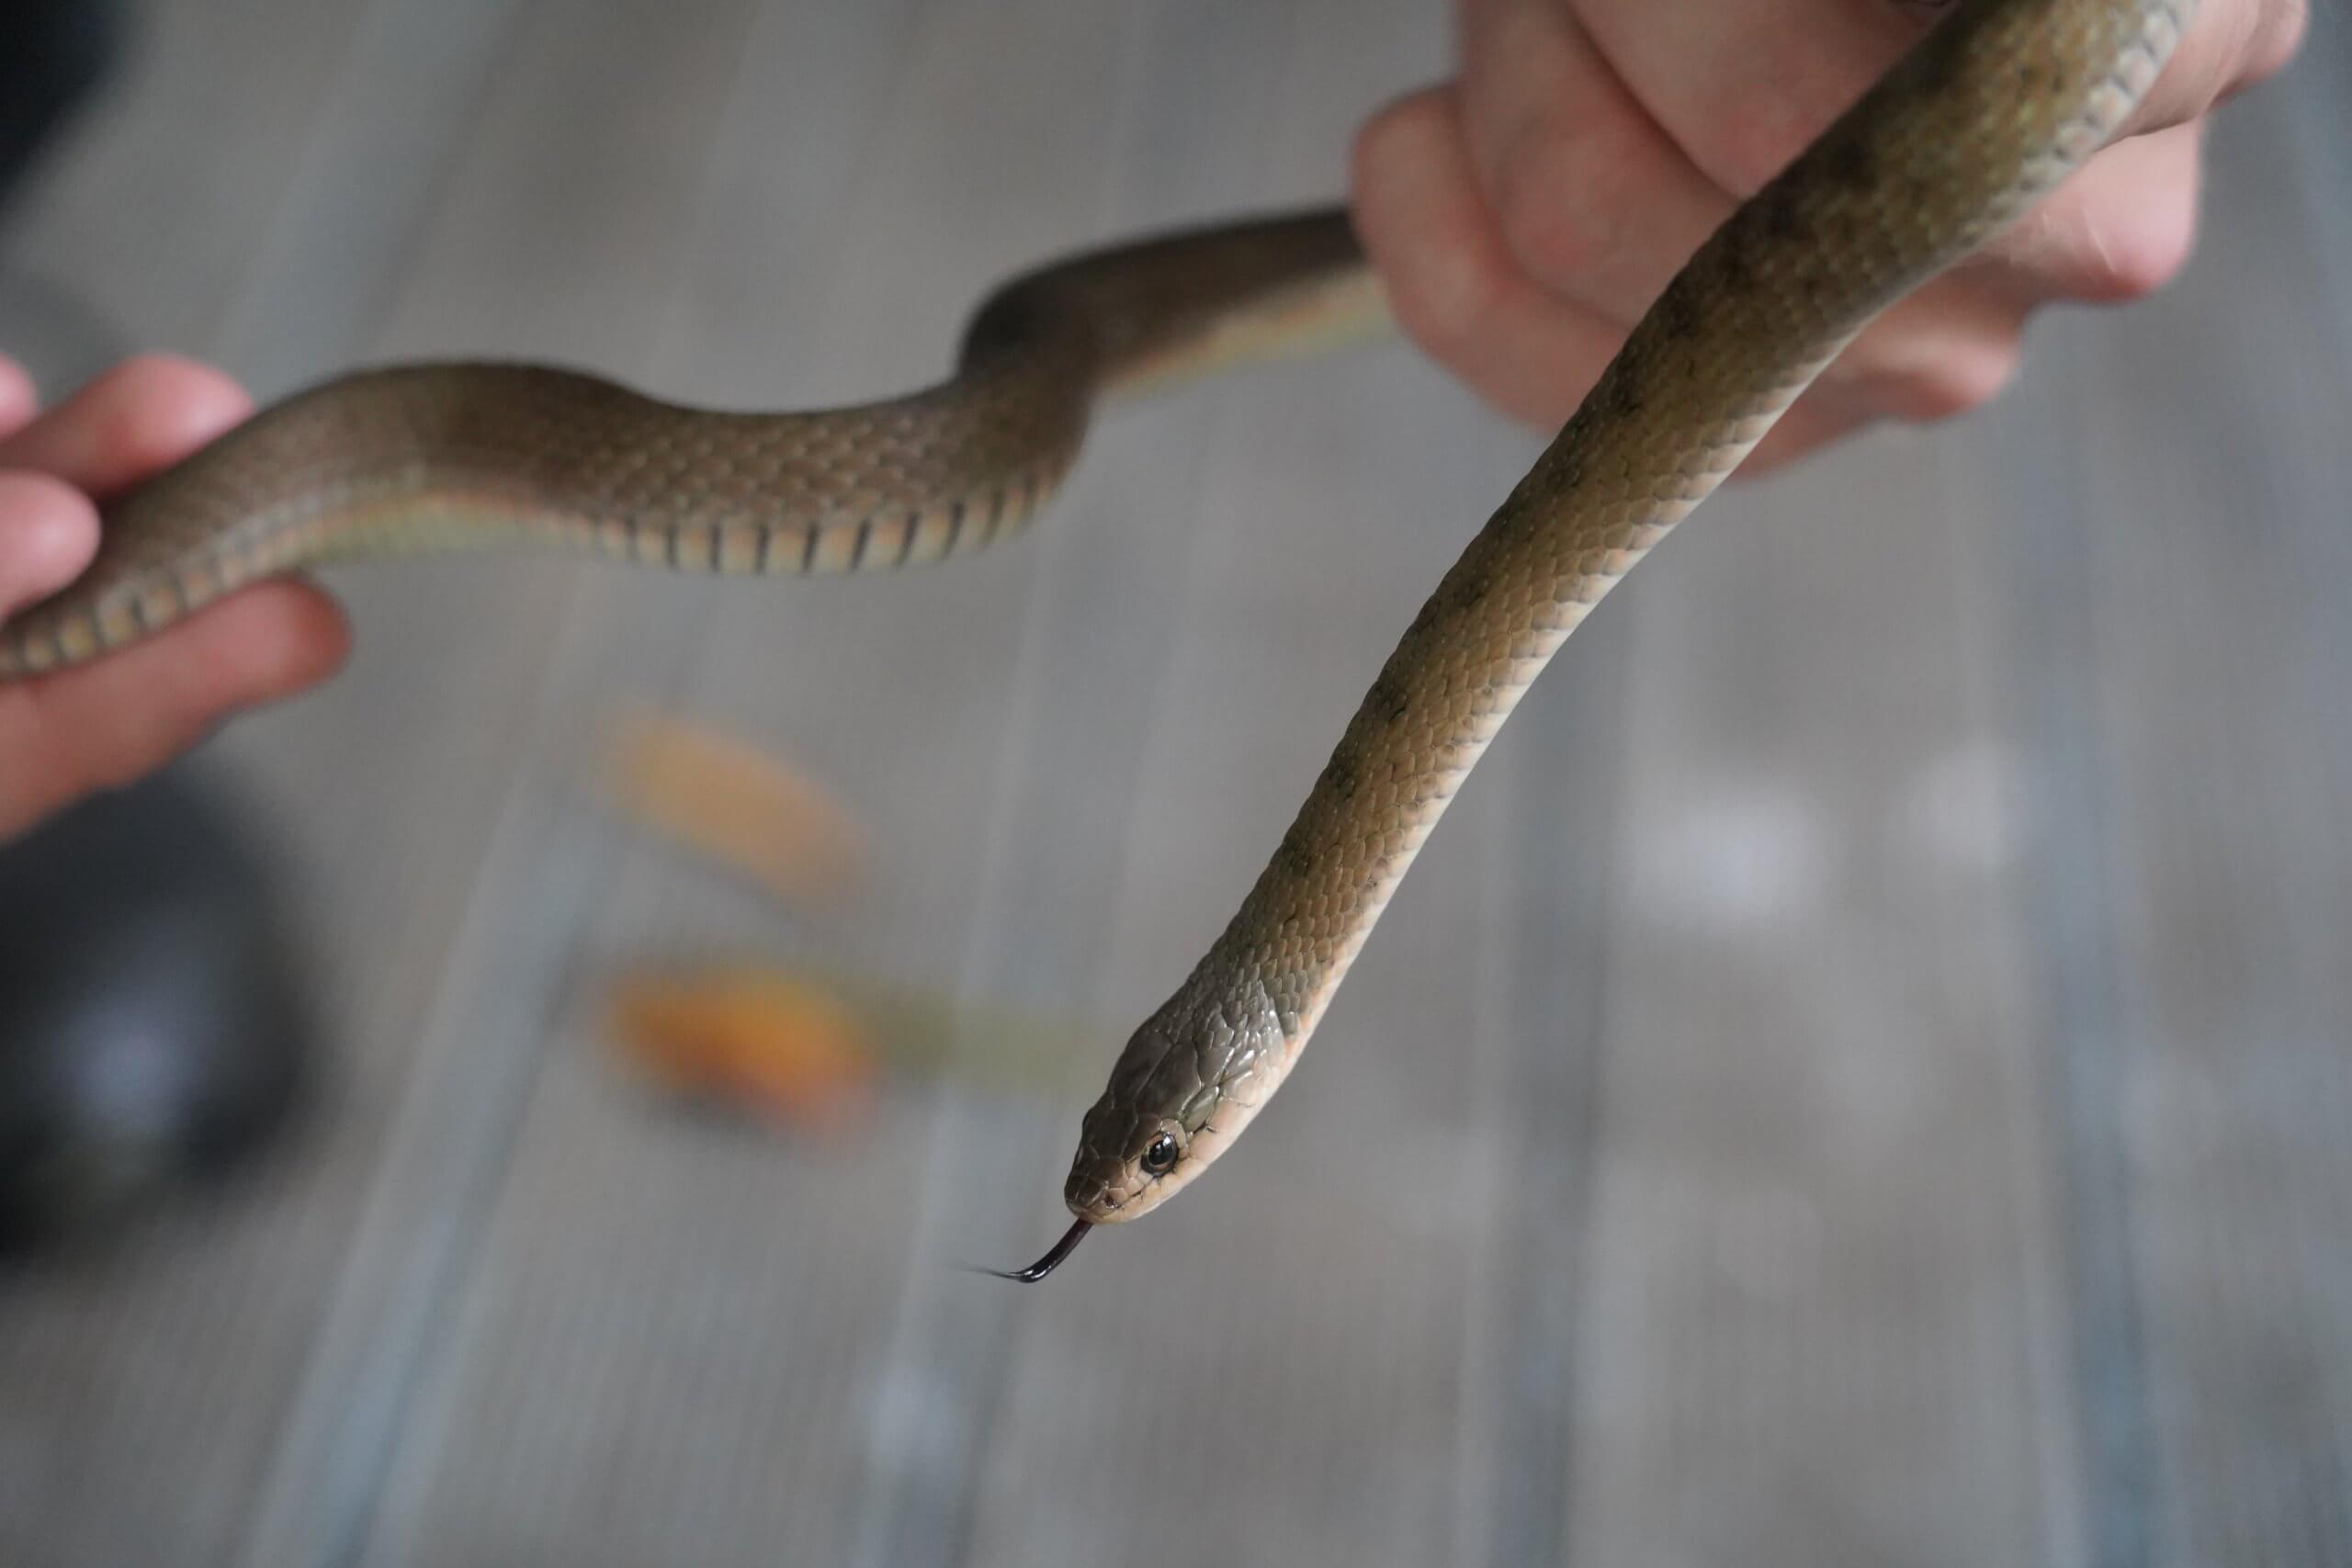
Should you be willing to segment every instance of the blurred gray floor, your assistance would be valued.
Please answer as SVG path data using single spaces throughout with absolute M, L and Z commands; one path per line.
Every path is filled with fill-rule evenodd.
M 2305 62 L 2229 115 L 2214 147 L 2210 235 L 2191 276 L 2148 308 L 2049 321 L 2016 393 L 1957 428 L 1883 435 L 1709 508 L 1594 619 L 1494 750 L 1393 908 L 1293 1088 L 1213 1180 L 1026 1292 L 947 1267 L 1026 1259 L 1051 1235 L 1072 1126 L 1119 1042 L 1230 912 L 1396 632 L 1534 448 L 1401 347 L 1252 375 L 1112 418 L 1046 525 L 976 562 L 864 583 L 720 584 L 533 562 L 351 571 L 361 653 L 332 690 L 226 733 L 208 757 L 286 836 L 340 1057 L 322 1122 L 269 1185 L 157 1224 L 119 1252 L 0 1284 L 0 1562 L 34 1568 L 134 1564 L 2352 1564 L 2352 29 L 2324 6 Z M 131 341 L 219 357 L 266 394 L 357 359 L 447 353 L 555 357 L 712 402 L 841 401 L 932 376 L 989 281 L 1073 242 L 1336 191 L 1351 125 L 1445 60 L 1441 0 L 169 0 L 136 61 L 4 238 L 13 267 L 67 283 Z M 765 1140 L 659 1112 L 582 1023 L 582 980 L 642 953 L 789 956 L 1104 1024 L 1096 1055 L 1035 1095 L 910 1087 L 852 1139 Z M 820 927 L 710 880 L 605 815 L 581 784 L 616 706 L 641 698 L 773 745 L 854 802 L 882 848 L 868 896 Z

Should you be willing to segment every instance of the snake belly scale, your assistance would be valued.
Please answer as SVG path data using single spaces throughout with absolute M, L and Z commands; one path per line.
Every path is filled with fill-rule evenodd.
M 1282 1084 L 1431 828 L 1527 688 L 1598 600 L 1725 478 L 1814 378 L 1878 311 L 1977 246 L 2105 143 L 2128 118 L 2191 17 L 2195 0 L 1967 0 L 1784 172 L 1740 206 L 1660 295 L 1571 419 L 1446 574 L 1385 664 L 1270 862 L 1207 954 L 1130 1040 L 1084 1122 L 1064 1196 L 1076 1222 L 1050 1253 L 1012 1278 L 1041 1279 L 1095 1225 L 1136 1218 L 1180 1191 L 1227 1150 Z M 99 556 L 79 582 L 0 629 L 0 680 L 40 676 L 154 632 L 246 582 L 340 558 L 508 547 L 554 547 L 673 569 L 809 574 L 878 570 L 964 553 L 1011 531 L 1046 501 L 1076 458 L 1091 408 L 1104 396 L 1241 360 L 1308 350 L 1382 320 L 1380 296 L 1340 210 L 1232 223 L 1120 245 L 1046 266 L 1005 285 L 977 312 L 950 379 L 900 399 L 836 410 L 752 414 L 679 408 L 578 373 L 519 365 L 424 365 L 360 372 L 285 400 L 109 507 Z

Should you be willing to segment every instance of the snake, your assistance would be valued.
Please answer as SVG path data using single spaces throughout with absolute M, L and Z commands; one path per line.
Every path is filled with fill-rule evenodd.
M 1005 1279 L 1043 1280 L 1096 1227 L 1138 1219 L 1171 1199 L 1230 1148 L 1282 1085 L 1447 805 L 1555 652 L 1614 584 L 1718 487 L 1826 366 L 1882 310 L 1983 245 L 2121 130 L 2192 18 L 2196 0 L 1963 0 L 1774 177 L 1739 203 L 1657 295 L 1570 417 L 1447 570 L 1374 678 L 1284 835 L 1231 919 L 1166 1002 L 1136 1029 L 1083 1121 L 1062 1196 L 1074 1222 L 1042 1258 Z M 1070 471 L 1095 409 L 1113 399 L 1242 363 L 1314 350 L 1379 326 L 1386 299 L 1342 209 L 1326 207 L 1170 231 L 1047 263 L 993 290 L 972 314 L 949 378 L 901 397 L 843 408 L 762 413 L 680 406 L 576 370 L 492 362 L 395 365 L 347 374 L 278 401 L 105 508 L 100 549 L 82 578 L 0 629 L 0 680 L 39 678 L 152 635 L 250 581 L 361 557 L 540 547 L 677 570 L 802 576 L 880 570 L 969 553 L 1021 528 Z

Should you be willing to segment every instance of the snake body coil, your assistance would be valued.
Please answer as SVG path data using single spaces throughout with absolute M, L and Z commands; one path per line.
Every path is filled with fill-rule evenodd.
M 1531 682 L 1596 603 L 1728 475 L 1820 370 L 1881 310 L 1978 245 L 2107 141 L 2152 83 L 2188 19 L 2194 0 L 1975 0 L 1927 39 L 1776 179 L 1742 205 L 1670 282 L 1553 443 L 1445 575 L 1383 668 L 1269 863 L 1222 934 L 1170 1000 L 1136 1031 L 1084 1122 L 1064 1197 L 1077 1222 L 1046 1258 L 1012 1278 L 1042 1279 L 1094 1224 L 1135 1219 L 1171 1197 L 1228 1148 L 1281 1085 L 1425 838 Z
M 535 366 L 458 363 L 398 366 L 348 375 L 279 401 L 107 508 L 99 556 L 76 583 L 0 630 L 0 681 L 73 665 L 153 633 L 247 583 L 324 562 L 532 546 L 680 570 L 809 575 L 886 569 L 976 549 L 1013 530 L 1048 499 L 1076 457 L 1092 405 L 1102 396 L 1201 372 L 1235 358 L 1300 352 L 1379 319 L 1378 298 L 1342 213 L 1319 211 L 1154 238 L 1051 265 L 1004 285 L 973 316 L 953 378 L 933 389 L 859 407 L 769 414 L 675 407 L 590 375 Z
M 1818 372 L 1876 312 L 1978 245 L 2115 134 L 2169 56 L 2195 0 L 1973 0 L 1923 42 L 1780 176 L 1740 207 L 1664 290 L 1570 421 L 1447 573 L 1380 672 L 1272 860 L 1207 955 L 1131 1040 L 1085 1122 L 1064 1196 L 1077 1224 L 1023 1279 L 1042 1278 L 1094 1224 L 1132 1219 L 1164 1202 L 1228 1148 L 1283 1080 L 1428 833 L 1530 683 L 1600 598 L 1729 474 Z M 676 409 L 582 375 L 523 367 L 422 366 L 364 373 L 292 398 L 163 475 L 111 510 L 98 561 L 78 584 L 0 632 L 0 679 L 69 664 L 148 633 L 255 578 L 352 556 L 537 542 L 671 567 L 750 571 L 837 572 L 935 558 L 986 543 L 1039 505 L 1071 463 L 1098 394 L 1234 359 L 1295 350 L 1376 314 L 1378 296 L 1339 211 L 1171 235 L 1048 266 L 1002 288 L 977 316 L 952 380 L 892 402 L 808 413 L 740 414 Z

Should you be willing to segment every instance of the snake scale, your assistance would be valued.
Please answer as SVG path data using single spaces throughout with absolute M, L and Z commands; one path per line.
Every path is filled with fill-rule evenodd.
M 1449 570 L 1387 660 L 1241 908 L 1170 999 L 1135 1032 L 1084 1122 L 1064 1195 L 1076 1223 L 1020 1280 L 1049 1273 L 1094 1225 L 1133 1219 L 1167 1201 L 1230 1146 L 1283 1081 L 1427 835 L 1530 683 L 1601 596 L 1726 477 L 1825 366 L 1881 310 L 1983 243 L 2115 135 L 2158 73 L 2192 14 L 2195 0 L 1967 0 L 1776 178 L 1739 206 L 1660 294 L 1574 415 Z M 487 364 L 401 366 L 346 376 L 279 402 L 109 507 L 99 557 L 79 582 L 0 630 L 0 679 L 37 676 L 151 633 L 253 580 L 356 557 L 535 544 L 678 569 L 808 574 L 891 568 L 982 547 L 1035 513 L 1075 460 L 1091 409 L 1104 396 L 1238 360 L 1297 351 L 1379 319 L 1379 295 L 1341 211 L 1326 209 L 1170 234 L 1057 262 L 1010 282 L 977 310 L 949 380 L 895 400 L 810 412 L 742 413 L 679 408 L 568 370 Z

